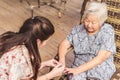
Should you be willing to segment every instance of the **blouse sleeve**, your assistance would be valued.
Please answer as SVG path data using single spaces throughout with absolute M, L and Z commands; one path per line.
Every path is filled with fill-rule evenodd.
M 13 54 L 11 60 L 12 58 L 12 63 L 11 64 L 9 72 L 10 70 L 9 74 L 10 72 L 9 76 L 9 80 L 17 80 L 29 78 L 31 74 L 31 67 L 30 69 L 31 64 L 30 66 L 29 63 L 25 55 L 20 51 L 16 51 L 16 54 Z M 27 54 L 27 53 L 26 52 L 26 54 Z
M 113 54 L 116 53 L 115 39 L 114 36 L 114 29 L 113 28 L 109 28 L 108 31 L 107 29 L 103 35 L 103 41 L 102 39 L 103 42 L 101 46 L 100 50 L 106 50 L 112 52 Z
M 71 33 L 67 35 L 66 39 L 73 45 L 73 34 L 74 36 L 73 31 L 71 31 Z
M 80 25 L 78 25 L 73 28 L 72 29 L 70 33 L 70 35 L 69 33 L 66 38 L 73 46 L 73 39 L 76 34 L 81 30 L 82 26 Z

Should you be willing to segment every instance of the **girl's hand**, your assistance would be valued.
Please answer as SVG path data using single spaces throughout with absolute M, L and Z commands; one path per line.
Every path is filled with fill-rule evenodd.
M 56 60 L 54 59 L 52 59 L 48 61 L 47 60 L 46 65 L 49 66 L 54 67 L 60 63 Z
M 37 80 L 49 80 L 55 78 L 53 77 L 61 76 L 65 68 L 62 64 L 61 65 L 60 63 L 56 65 L 52 70 L 52 71 L 44 75 L 37 78 Z M 53 63 L 55 61 L 53 60 L 52 60 Z M 51 61 L 50 61 L 50 62 L 51 62 Z
M 54 59 L 50 59 L 52 60 L 45 61 L 41 63 L 41 67 L 39 68 L 42 69 L 44 67 L 51 67 L 49 66 L 54 67 L 60 63 Z

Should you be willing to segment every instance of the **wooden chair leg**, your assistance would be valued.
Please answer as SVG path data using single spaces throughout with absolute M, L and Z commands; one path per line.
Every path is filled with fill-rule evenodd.
M 31 6 L 31 3 L 27 0 L 26 1 L 29 6 Z
M 80 12 L 80 23 L 81 25 L 81 21 L 86 7 L 87 3 L 89 0 L 84 0 L 82 6 L 82 8 Z
M 23 0 L 20 0 L 21 4 Z
M 40 8 L 40 0 L 38 0 L 38 8 Z

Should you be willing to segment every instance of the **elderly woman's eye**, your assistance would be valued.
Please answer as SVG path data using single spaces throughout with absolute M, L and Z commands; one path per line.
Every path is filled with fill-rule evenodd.
M 96 22 L 92 22 L 92 24 L 96 24 Z
M 89 20 L 85 20 L 85 22 L 91 22 Z

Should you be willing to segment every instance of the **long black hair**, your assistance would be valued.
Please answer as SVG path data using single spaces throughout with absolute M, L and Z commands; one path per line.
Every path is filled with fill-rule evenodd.
M 0 57 L 6 52 L 8 52 L 12 47 L 20 45 L 25 45 L 29 52 L 29 54 L 33 70 L 33 77 L 31 77 L 35 80 L 37 79 L 38 70 L 40 66 L 41 60 L 37 44 L 37 39 L 40 39 L 42 43 L 45 39 L 46 41 L 54 32 L 54 27 L 52 23 L 47 18 L 39 16 L 35 16 L 32 20 L 32 18 L 27 19 L 23 24 L 19 31 L 20 32 L 14 33 L 16 32 L 9 32 L 11 31 L 2 34 L 1 36 L 0 34 Z

